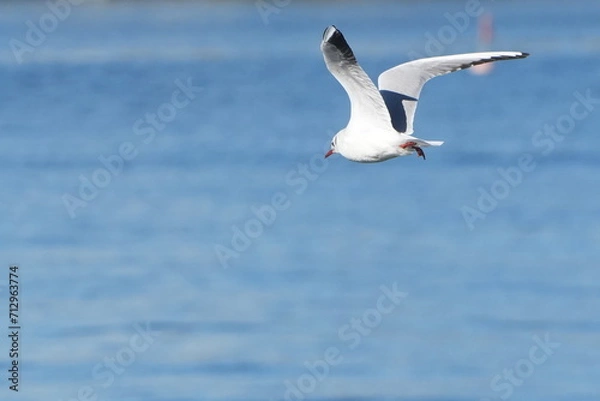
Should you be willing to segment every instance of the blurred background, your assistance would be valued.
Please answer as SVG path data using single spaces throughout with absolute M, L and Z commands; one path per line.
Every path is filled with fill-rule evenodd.
M 18 395 L 8 389 L 8 337 L 1 340 L 2 399 L 21 400 L 545 400 L 599 400 L 600 298 L 599 246 L 600 4 L 597 0 L 557 1 L 349 1 L 145 2 L 54 0 L 0 3 L 0 93 L 1 265 L 0 295 L 6 306 L 9 263 L 21 266 L 21 381 Z M 427 152 L 427 160 L 407 157 L 370 165 L 352 163 L 338 156 L 322 159 L 332 136 L 348 122 L 349 103 L 345 92 L 325 68 L 319 46 L 323 30 L 333 23 L 344 33 L 362 66 L 374 80 L 381 71 L 413 58 L 492 49 L 530 52 L 528 59 L 496 63 L 491 70 L 463 71 L 432 80 L 424 89 L 416 117 L 415 136 L 446 143 Z

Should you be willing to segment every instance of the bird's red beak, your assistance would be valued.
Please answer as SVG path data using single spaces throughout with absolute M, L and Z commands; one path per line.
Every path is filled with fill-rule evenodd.
M 333 154 L 335 152 L 331 149 L 325 154 L 324 158 L 327 158 Z

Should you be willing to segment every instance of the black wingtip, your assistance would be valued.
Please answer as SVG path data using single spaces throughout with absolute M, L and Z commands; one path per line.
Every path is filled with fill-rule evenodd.
M 330 25 L 324 30 L 323 35 L 323 40 L 326 41 L 336 34 L 340 32 L 339 31 L 335 25 Z
M 345 38 L 339 29 L 335 25 L 331 25 L 325 29 L 323 36 L 323 41 L 332 45 L 340 51 L 348 61 L 356 61 L 353 53 Z

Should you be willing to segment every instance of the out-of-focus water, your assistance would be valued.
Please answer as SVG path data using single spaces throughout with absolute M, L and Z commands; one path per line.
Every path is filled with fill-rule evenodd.
M 333 22 L 344 32 L 364 68 L 372 76 L 430 48 L 435 37 L 443 54 L 477 50 L 474 18 L 466 18 L 464 33 L 452 28 L 446 15 L 465 11 L 466 2 L 384 3 L 290 3 L 263 21 L 254 4 L 135 3 L 73 6 L 67 18 L 16 63 L 9 40 L 25 41 L 28 19 L 36 23 L 49 11 L 45 4 L 4 3 L 0 8 L 0 139 L 2 234 L 0 264 L 20 264 L 22 339 L 20 394 L 7 391 L 8 340 L 3 336 L 2 400 L 262 400 L 277 399 L 354 400 L 597 400 L 600 396 L 598 368 L 600 357 L 599 187 L 600 165 L 600 3 L 594 0 L 571 2 L 480 2 L 495 15 L 495 49 L 529 51 L 530 59 L 498 63 L 490 76 L 476 76 L 463 71 L 429 82 L 417 113 L 415 136 L 446 141 L 443 147 L 429 150 L 427 162 L 412 156 L 372 165 L 355 164 L 338 157 L 321 160 L 331 136 L 346 124 L 350 108 L 345 92 L 325 69 L 319 49 L 322 30 Z M 101 159 L 112 160 L 115 173 L 104 173 Z M 496 194 L 498 201 L 480 200 L 482 191 Z M 404 293 L 393 301 L 381 296 L 394 290 Z M 254 219 L 257 209 L 263 210 L 266 226 Z M 509 172 L 513 186 L 505 183 L 498 169 Z M 115 157 L 119 152 L 129 158 L 121 168 Z M 249 230 L 250 238 L 234 237 L 236 230 Z M 80 188 L 88 179 L 103 187 Z M 137 335 L 148 326 L 159 334 Z M 149 121 L 159 112 L 166 123 Z M 276 202 L 275 215 L 263 206 Z M 0 286 L 6 304 L 6 279 Z M 469 206 L 471 227 L 463 217 Z

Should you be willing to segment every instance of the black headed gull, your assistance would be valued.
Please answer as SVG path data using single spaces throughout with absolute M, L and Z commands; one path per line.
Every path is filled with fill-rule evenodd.
M 385 71 L 378 78 L 379 90 L 358 63 L 352 51 L 341 32 L 334 26 L 329 26 L 324 32 L 321 47 L 327 68 L 346 90 L 351 102 L 351 116 L 348 125 L 334 136 L 330 148 L 325 157 L 338 153 L 350 160 L 358 162 L 381 162 L 395 157 L 408 155 L 414 152 L 425 159 L 423 147 L 443 145 L 443 141 L 427 141 L 412 136 L 414 115 L 420 93 L 424 84 L 433 77 L 468 68 L 472 66 L 500 60 L 525 58 L 529 54 L 520 52 L 484 52 L 425 58 L 408 62 Z

